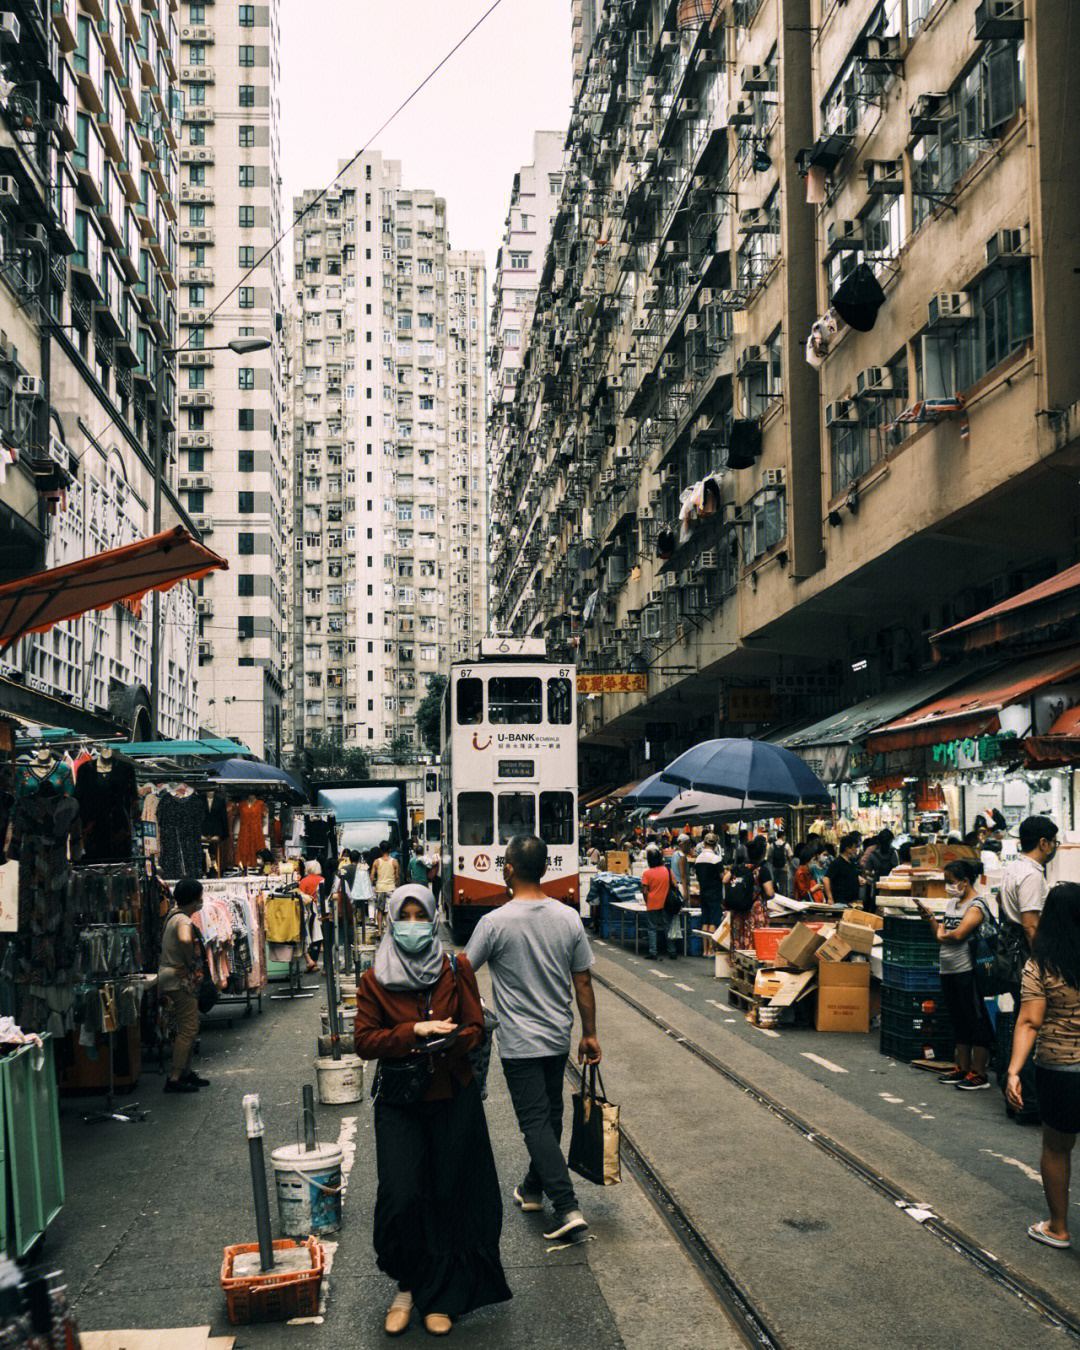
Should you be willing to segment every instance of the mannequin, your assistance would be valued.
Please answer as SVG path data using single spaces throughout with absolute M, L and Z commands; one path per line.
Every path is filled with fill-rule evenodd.
M 86 861 L 94 863 L 129 861 L 132 855 L 133 822 L 137 800 L 137 786 L 134 765 L 110 746 L 103 746 L 95 756 L 80 766 L 75 781 L 75 792 L 80 804 L 83 828 L 83 839 Z
M 197 878 L 204 874 L 205 867 L 202 841 L 208 812 L 205 797 L 186 783 L 179 783 L 161 797 L 158 804 L 157 816 L 161 871 L 166 879 Z
M 216 790 L 207 797 L 208 813 L 205 825 L 205 839 L 218 876 L 223 876 L 231 864 L 231 835 L 229 815 L 225 796 L 222 791 Z
M 15 799 L 41 792 L 47 795 L 58 793 L 73 794 L 74 782 L 70 768 L 64 760 L 60 760 L 45 746 L 37 749 L 28 764 L 17 766 L 15 778 Z

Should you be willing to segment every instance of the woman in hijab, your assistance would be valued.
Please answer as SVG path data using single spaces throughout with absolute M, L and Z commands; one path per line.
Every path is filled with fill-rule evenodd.
M 483 1038 L 483 1013 L 475 974 L 464 955 L 450 962 L 437 935 L 434 896 L 429 888 L 416 883 L 398 887 L 387 902 L 388 923 L 372 967 L 358 980 L 355 1046 L 362 1058 L 416 1065 L 422 1078 L 419 1097 L 411 1104 L 396 1104 L 395 1097 L 410 1096 L 409 1089 L 390 1088 L 381 1066 L 376 1079 L 374 1115 L 378 1185 L 374 1219 L 374 1244 L 379 1268 L 397 1283 L 398 1291 L 386 1318 L 385 1331 L 392 1336 L 406 1331 L 415 1305 L 430 1334 L 448 1334 L 454 1321 L 473 1309 L 511 1298 L 499 1256 L 502 1216 L 501 1196 L 481 1098 L 468 1057 Z

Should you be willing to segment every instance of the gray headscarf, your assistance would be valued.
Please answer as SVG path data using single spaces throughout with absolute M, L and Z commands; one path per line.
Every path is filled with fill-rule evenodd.
M 432 987 L 439 979 L 443 970 L 444 949 L 436 933 L 431 944 L 424 952 L 414 954 L 403 952 L 394 940 L 391 926 L 398 918 L 405 901 L 414 900 L 421 904 L 428 919 L 435 920 L 435 898 L 430 888 L 418 883 L 399 886 L 390 896 L 387 907 L 387 927 L 376 953 L 373 967 L 375 979 L 385 989 L 399 991 L 414 991 Z

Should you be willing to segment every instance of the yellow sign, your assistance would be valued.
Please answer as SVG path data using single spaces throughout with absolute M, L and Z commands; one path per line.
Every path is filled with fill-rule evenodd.
M 647 673 L 626 673 L 618 674 L 608 673 L 606 674 L 579 674 L 577 678 L 577 693 L 582 694 L 623 693 L 647 693 Z

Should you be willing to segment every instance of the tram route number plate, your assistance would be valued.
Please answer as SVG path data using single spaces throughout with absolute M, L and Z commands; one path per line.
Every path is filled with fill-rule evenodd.
M 512 779 L 530 779 L 535 777 L 535 761 L 524 759 L 511 759 L 507 760 L 499 759 L 498 764 L 498 777 Z

